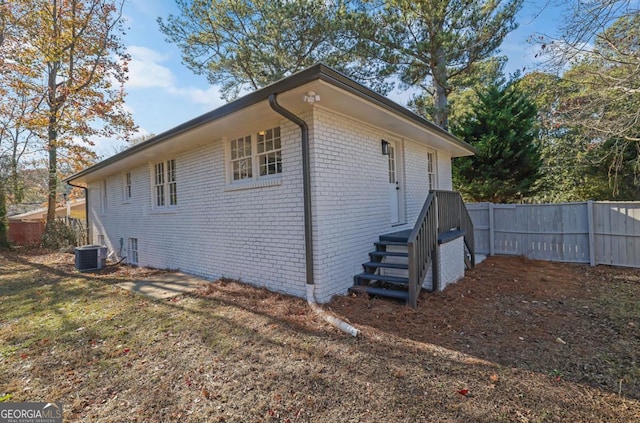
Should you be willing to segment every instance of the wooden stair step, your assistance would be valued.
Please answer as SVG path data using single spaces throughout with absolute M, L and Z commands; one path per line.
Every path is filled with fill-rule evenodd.
M 396 241 L 379 241 L 374 243 L 377 247 L 380 246 L 386 247 L 387 246 L 402 246 L 406 247 L 407 245 L 407 243 L 406 242 Z
M 411 234 L 412 230 L 408 229 L 409 230 L 398 231 L 398 232 L 386 234 L 379 236 L 379 240 L 382 241 L 391 241 L 402 242 L 406 243 Z
M 354 279 L 359 280 L 359 279 L 371 281 L 375 281 L 384 282 L 397 285 L 408 285 L 409 282 L 408 277 L 402 277 L 386 275 L 379 275 L 375 274 L 361 273 L 362 274 L 356 275 Z
M 369 254 L 371 258 L 376 257 L 408 257 L 408 253 L 404 252 L 396 252 L 378 251 L 374 251 L 369 253 Z
M 352 292 L 362 292 L 367 294 L 372 295 L 397 299 L 401 299 L 407 301 L 409 296 L 407 291 L 387 289 L 383 288 L 372 287 L 362 286 L 355 286 L 349 289 Z
M 400 269 L 408 269 L 408 264 L 406 263 L 393 263 L 373 262 L 368 262 L 363 264 L 363 267 L 368 268 L 379 268 Z

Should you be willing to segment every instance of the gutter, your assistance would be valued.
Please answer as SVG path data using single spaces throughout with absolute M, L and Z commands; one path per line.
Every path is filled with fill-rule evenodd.
M 315 285 L 313 264 L 312 211 L 311 190 L 309 156 L 309 129 L 307 123 L 290 111 L 281 106 L 277 101 L 277 93 L 271 93 L 268 98 L 270 107 L 276 112 L 299 126 L 301 131 L 302 162 L 303 182 L 304 221 L 305 231 L 305 249 L 306 271 L 306 291 L 307 301 L 313 311 L 319 315 L 326 321 L 344 332 L 356 337 L 360 330 L 339 319 L 326 313 L 315 301 L 314 291 Z
M 90 235 L 89 214 L 89 205 L 88 188 L 82 186 L 76 185 L 69 181 L 66 181 L 68 185 L 73 187 L 83 189 L 85 192 L 85 204 L 86 226 L 86 236 L 87 236 L 86 240 L 87 244 L 90 244 Z

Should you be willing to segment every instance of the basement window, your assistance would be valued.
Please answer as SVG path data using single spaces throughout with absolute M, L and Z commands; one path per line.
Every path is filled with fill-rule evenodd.
M 129 258 L 128 260 L 129 264 L 134 265 L 138 265 L 138 239 L 136 238 L 130 238 L 128 239 L 129 243 Z

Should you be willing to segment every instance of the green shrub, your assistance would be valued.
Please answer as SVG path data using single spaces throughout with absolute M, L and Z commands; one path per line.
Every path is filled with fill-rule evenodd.
M 41 246 L 48 249 L 67 249 L 75 247 L 77 244 L 77 235 L 75 229 L 64 221 L 56 219 L 56 220 L 47 223 L 42 239 Z

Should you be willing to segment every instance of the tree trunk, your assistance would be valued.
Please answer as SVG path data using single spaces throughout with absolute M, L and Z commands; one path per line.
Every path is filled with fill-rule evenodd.
M 48 202 L 45 229 L 43 236 L 43 246 L 47 248 L 52 248 L 57 246 L 57 240 L 55 236 L 56 203 L 57 197 L 57 125 L 57 114 L 58 110 L 55 104 L 50 111 L 48 129 Z
M 50 145 L 49 150 L 49 162 L 48 185 L 48 198 L 47 221 L 55 219 L 55 214 L 57 195 L 57 148 Z
M 0 249 L 5 249 L 9 248 L 8 233 L 8 224 L 7 215 L 6 200 L 5 181 L 0 179 Z
M 13 198 L 13 203 L 18 204 L 23 201 L 24 193 L 23 187 L 21 183 L 20 176 L 18 173 L 18 143 L 14 141 L 13 146 L 11 164 L 11 183 Z
M 45 229 L 43 236 L 43 247 L 53 247 L 55 242 L 55 225 L 57 190 L 57 159 L 58 113 L 60 109 L 60 104 L 57 97 L 57 76 L 60 65 L 58 61 L 49 64 L 48 75 L 48 102 L 49 110 L 47 134 L 48 136 L 48 202 Z
M 434 92 L 434 116 L 435 124 L 448 131 L 448 95 L 446 87 L 447 81 L 446 57 L 443 49 L 441 46 L 437 48 L 435 55 L 435 60 L 432 64 L 432 77 Z
M 48 201 L 45 232 L 47 234 L 55 219 L 56 215 L 57 185 L 58 182 L 57 177 L 57 152 L 55 122 L 55 118 L 53 115 L 50 119 L 49 128 L 49 141 L 48 145 L 49 149 L 48 180 Z

